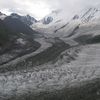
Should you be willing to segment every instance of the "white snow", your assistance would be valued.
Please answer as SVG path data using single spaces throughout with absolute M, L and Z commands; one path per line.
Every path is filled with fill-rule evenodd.
M 20 38 L 18 40 L 17 38 L 17 43 L 20 44 L 25 45 L 26 43 L 27 42 L 23 40 L 25 39 Z
M 0 19 L 3 20 L 8 16 L 5 15 L 0 15 Z
M 60 11 L 57 13 L 54 12 L 48 15 L 48 16 L 52 16 L 53 18 L 53 22 L 49 23 L 51 24 L 45 25 L 41 22 L 41 21 L 33 25 L 32 26 L 33 29 L 46 34 L 43 34 L 49 37 L 58 37 L 56 36 L 60 37 L 64 37 L 69 35 L 73 30 L 73 29 L 80 24 L 81 25 L 91 24 L 92 22 L 92 24 L 96 22 L 96 23 L 100 22 L 99 19 L 100 21 L 100 7 L 94 7 L 92 8 L 87 8 L 83 10 L 77 14 L 79 17 L 79 19 L 74 19 L 76 20 L 71 19 L 76 15 L 71 16 L 70 19 L 67 19 L 66 14 L 63 13 L 63 11 Z M 58 28 L 58 30 L 56 33 L 53 31 L 57 30 Z M 66 25 L 65 27 L 61 28 L 62 26 Z M 69 23 L 68 24 L 68 25 L 65 24 Z

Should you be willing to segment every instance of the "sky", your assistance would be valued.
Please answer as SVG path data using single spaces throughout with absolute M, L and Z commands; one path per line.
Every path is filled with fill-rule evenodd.
M 41 19 L 50 13 L 54 10 L 60 9 L 65 11 L 69 17 L 73 12 L 75 13 L 76 11 L 76 13 L 81 10 L 87 7 L 95 6 L 99 4 L 100 4 L 100 0 L 0 0 L 0 11 L 8 15 L 12 13 L 17 13 L 21 15 L 24 15 L 29 14 L 37 19 Z

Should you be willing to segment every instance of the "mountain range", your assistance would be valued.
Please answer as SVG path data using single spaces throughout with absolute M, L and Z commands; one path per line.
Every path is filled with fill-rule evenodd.
M 99 7 L 90 7 L 92 8 L 87 8 L 80 12 L 72 16 L 71 16 L 69 20 L 62 10 L 56 10 L 49 14 L 39 21 L 29 15 L 23 16 L 14 13 L 8 16 L 0 12 L 0 100 L 57 100 L 100 100 L 100 12 Z

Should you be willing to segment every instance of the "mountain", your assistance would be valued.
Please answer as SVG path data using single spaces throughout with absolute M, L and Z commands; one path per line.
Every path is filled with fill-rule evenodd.
M 35 41 L 35 39 L 42 36 L 41 34 L 31 29 L 29 25 L 25 24 L 19 19 L 15 17 L 10 16 L 6 16 L 2 21 L 0 18 L 0 65 L 8 62 L 16 58 L 24 55 L 28 53 L 34 52 L 36 50 L 40 47 L 40 43 Z M 4 14 L 0 15 L 3 16 L 3 15 Z
M 52 11 L 49 15 L 46 16 L 41 20 L 37 22 L 43 24 L 47 25 L 52 23 L 53 22 L 58 21 L 56 20 L 60 19 L 60 16 L 62 16 L 61 10 L 54 10 L 56 11 Z
M 29 15 L 23 16 L 21 16 L 15 13 L 13 13 L 10 15 L 12 18 L 16 18 L 20 20 L 26 24 L 30 26 L 31 25 L 37 22 L 37 20 Z
M 3 20 L 7 28 L 8 26 L 9 30 L 15 33 L 23 33 L 29 35 L 35 35 L 36 34 L 37 36 L 37 33 L 33 30 L 26 24 L 25 24 L 19 19 L 15 17 L 9 16 L 8 16 Z
M 43 24 L 48 24 L 52 22 L 53 20 L 53 18 L 49 16 L 50 17 L 46 17 L 42 20 L 43 22 Z
M 50 24 L 46 24 L 46 25 L 42 23 L 42 21 L 35 23 L 37 24 L 32 25 L 32 28 L 35 29 L 40 32 L 47 33 L 46 36 L 49 34 L 49 35 L 52 34 L 54 35 L 52 36 L 64 37 L 71 33 L 75 28 L 76 28 L 80 25 L 82 25 L 86 23 L 99 21 L 100 17 L 100 12 L 99 8 L 93 7 L 91 8 L 87 8 L 79 13 L 74 15 L 70 17 L 70 19 L 67 18 L 66 14 L 64 14 L 65 12 L 61 10 L 60 11 L 58 10 L 59 11 L 54 11 L 43 19 L 47 18 L 51 17 L 49 18 L 54 19 L 50 22 L 48 23 Z M 71 31 L 71 32 L 69 32 L 67 31 Z M 67 34 L 65 33 L 67 32 Z

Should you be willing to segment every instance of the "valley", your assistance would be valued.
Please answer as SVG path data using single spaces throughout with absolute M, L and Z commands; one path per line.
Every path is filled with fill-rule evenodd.
M 100 52 L 100 31 L 99 10 L 96 8 L 90 8 L 83 13 L 73 17 L 70 21 L 61 18 L 62 12 L 57 12 L 47 16 L 42 20 L 38 21 L 28 15 L 26 16 L 21 16 L 17 14 L 12 14 L 9 16 L 7 16 L 2 13 L 0 15 L 0 53 L 0 100 L 99 100 L 100 98 Z

